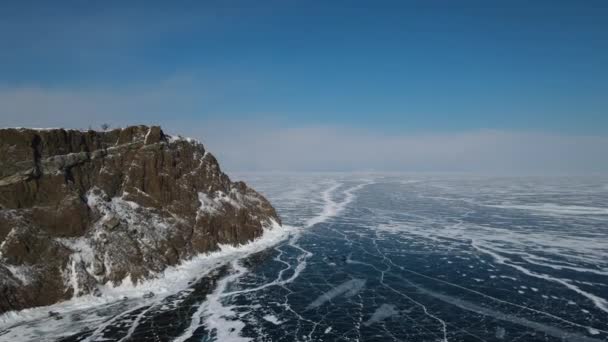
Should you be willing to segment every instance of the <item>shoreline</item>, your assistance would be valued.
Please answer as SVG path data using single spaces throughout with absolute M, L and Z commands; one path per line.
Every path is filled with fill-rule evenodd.
M 101 298 L 90 295 L 78 297 L 59 303 L 47 306 L 7 312 L 0 315 L 0 341 L 12 339 L 38 341 L 45 340 L 46 336 L 35 335 L 36 330 L 50 334 L 60 331 L 62 336 L 48 337 L 52 340 L 68 337 L 83 332 L 79 327 L 90 325 L 102 326 L 126 313 L 148 306 L 152 307 L 177 294 L 186 291 L 205 280 L 210 281 L 217 281 L 217 271 L 228 266 L 233 261 L 240 260 L 267 249 L 285 240 L 294 232 L 294 228 L 273 222 L 271 226 L 265 228 L 263 233 L 260 237 L 245 244 L 236 246 L 228 245 L 220 245 L 218 251 L 199 255 L 178 265 L 167 269 L 157 277 L 136 285 L 126 282 L 116 287 L 103 286 Z M 87 314 L 92 315 L 101 309 L 107 311 L 108 315 L 101 317 L 96 316 L 97 322 L 91 322 L 84 319 Z M 49 317 L 50 311 L 59 313 L 63 318 Z M 152 292 L 156 295 L 152 298 L 144 298 L 145 293 Z M 76 320 L 66 319 L 76 316 Z

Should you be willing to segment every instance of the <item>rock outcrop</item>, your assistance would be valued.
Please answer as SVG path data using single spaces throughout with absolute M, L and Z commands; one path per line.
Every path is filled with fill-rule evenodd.
M 241 244 L 260 236 L 264 228 L 280 222 L 276 212 L 266 199 L 242 182 L 233 182 L 222 172 L 215 158 L 198 141 L 165 135 L 159 127 L 134 126 L 105 132 L 56 129 L 0 129 L 0 312 L 50 304 L 84 294 L 94 294 L 100 285 L 118 285 L 125 281 L 136 283 L 154 276 L 165 269 L 197 254 L 216 250 L 219 244 Z

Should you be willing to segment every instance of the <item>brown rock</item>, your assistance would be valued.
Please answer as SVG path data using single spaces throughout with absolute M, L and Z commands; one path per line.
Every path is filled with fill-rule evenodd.
M 161 142 L 165 138 L 160 126 L 151 126 L 149 130 L 145 137 L 145 142 L 144 140 L 145 145 L 155 144 Z
M 198 142 L 165 135 L 160 127 L 133 126 L 104 132 L 68 130 L 0 129 L 0 312 L 50 304 L 73 296 L 97 292 L 97 286 L 108 282 L 119 284 L 128 276 L 134 283 L 153 277 L 169 265 L 174 265 L 197 254 L 217 249 L 219 243 L 240 244 L 260 236 L 263 227 L 280 221 L 275 211 L 267 200 L 242 182 L 233 182 L 222 172 L 216 159 Z

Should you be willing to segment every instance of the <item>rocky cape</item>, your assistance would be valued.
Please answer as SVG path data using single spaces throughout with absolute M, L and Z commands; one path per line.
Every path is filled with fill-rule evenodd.
M 47 305 L 85 294 L 96 294 L 101 285 L 117 286 L 126 281 L 136 283 L 156 276 L 168 266 L 175 265 L 198 254 L 217 250 L 220 244 L 242 244 L 261 236 L 264 229 L 280 223 L 277 213 L 266 199 L 242 182 L 233 182 L 221 171 L 216 159 L 198 141 L 164 134 L 160 127 L 134 126 L 102 132 L 55 129 L 30 129 L 20 128 L 0 129 L 0 312 Z

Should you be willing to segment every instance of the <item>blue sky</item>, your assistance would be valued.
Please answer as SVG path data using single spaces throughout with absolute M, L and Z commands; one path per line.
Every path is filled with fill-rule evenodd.
M 608 136 L 608 3 L 604 1 L 243 1 L 123 2 L 53 2 L 5 1 L 0 4 L 0 101 L 1 125 L 85 127 L 107 121 L 114 125 L 161 122 L 165 127 L 202 138 L 232 162 L 224 137 L 214 138 L 219 127 L 228 135 L 242 135 L 241 130 L 259 130 L 257 140 L 268 130 L 282 136 L 289 131 L 310 130 L 310 134 L 330 134 L 344 137 L 371 136 L 370 141 L 416 137 L 476 135 L 487 131 L 518 135 L 555 136 L 582 141 L 578 137 L 603 139 Z M 579 171 L 608 170 L 606 163 L 594 164 Z M 362 168 L 345 162 L 329 169 Z M 407 159 L 388 169 L 408 169 Z M 253 165 L 236 163 L 234 167 L 247 169 Z M 434 170 L 431 165 L 415 169 Z M 325 162 L 312 169 L 324 169 Z

